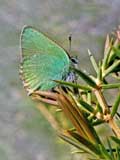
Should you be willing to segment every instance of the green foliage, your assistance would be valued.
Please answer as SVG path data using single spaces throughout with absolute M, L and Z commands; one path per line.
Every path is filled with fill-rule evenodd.
M 120 121 L 120 117 L 118 116 L 116 121 L 116 117 L 120 103 L 120 47 L 120 30 L 118 30 L 115 38 L 107 36 L 104 51 L 104 58 L 97 63 L 91 52 L 88 49 L 90 60 L 97 76 L 88 75 L 81 70 L 75 68 L 71 68 L 78 76 L 80 78 L 84 81 L 84 84 L 75 83 L 62 81 L 54 81 L 67 89 L 64 90 L 61 86 L 57 88 L 57 92 L 53 94 L 48 93 L 44 94 L 47 98 L 43 101 L 47 103 L 53 102 L 50 104 L 55 104 L 60 113 L 63 113 L 64 118 L 68 124 L 65 128 L 62 124 L 59 129 L 57 129 L 59 137 L 68 143 L 72 145 L 77 149 L 77 153 L 84 154 L 89 154 L 89 159 L 100 160 L 120 160 L 120 129 L 118 124 L 117 126 L 117 121 Z M 101 124 L 107 124 L 112 131 L 113 131 L 113 135 L 106 137 L 107 146 L 102 139 L 101 141 L 100 135 L 97 132 L 95 126 L 99 126 Z M 111 90 L 116 88 L 116 97 L 113 104 L 109 105 L 107 98 L 103 93 L 107 90 Z M 43 93 L 39 91 L 39 95 L 38 92 L 36 92 L 40 97 Z M 109 94 L 110 100 L 113 95 Z M 75 89 L 77 89 L 77 93 L 74 92 Z

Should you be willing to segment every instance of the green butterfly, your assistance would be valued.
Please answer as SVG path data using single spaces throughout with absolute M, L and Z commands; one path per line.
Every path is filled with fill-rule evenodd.
M 20 74 L 23 84 L 29 94 L 30 94 L 37 90 L 46 91 L 50 90 L 58 85 L 54 80 L 64 80 L 71 81 L 74 79 L 74 75 L 70 70 L 70 66 L 72 65 L 72 61 L 75 61 L 75 59 L 71 59 L 64 49 L 51 40 L 46 36 L 40 32 L 29 26 L 25 26 L 22 31 L 21 34 L 20 40 L 21 50 L 21 57 Z

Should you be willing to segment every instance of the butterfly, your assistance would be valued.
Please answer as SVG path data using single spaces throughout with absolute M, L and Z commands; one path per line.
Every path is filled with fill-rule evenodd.
M 56 43 L 50 39 L 42 33 L 30 26 L 24 26 L 21 33 L 20 40 L 21 55 L 20 72 L 20 76 L 22 80 L 24 87 L 27 91 L 29 95 L 38 90 L 42 91 L 46 91 L 50 90 L 58 85 L 54 80 L 62 80 L 73 81 L 74 79 L 74 73 L 70 71 L 70 67 L 75 63 L 77 63 L 75 59 L 76 58 L 70 58 L 70 57 L 66 51 Z

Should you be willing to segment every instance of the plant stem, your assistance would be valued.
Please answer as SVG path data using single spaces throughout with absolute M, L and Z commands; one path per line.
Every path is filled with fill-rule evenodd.
M 113 118 L 111 118 L 108 122 L 110 126 L 113 130 L 115 134 L 116 134 L 119 139 L 120 137 L 120 129 L 115 122 Z
M 106 101 L 100 89 L 95 89 L 94 92 L 100 105 L 101 106 L 103 111 L 103 115 L 107 116 L 106 115 L 108 114 L 109 115 L 109 111 L 110 112 Z M 120 138 L 120 129 L 115 122 L 114 119 L 109 116 L 109 117 L 110 117 L 107 121 L 110 126 L 116 135 Z
M 106 101 L 100 89 L 95 89 L 94 92 L 100 105 L 102 108 L 103 114 L 104 114 L 108 113 L 109 109 Z

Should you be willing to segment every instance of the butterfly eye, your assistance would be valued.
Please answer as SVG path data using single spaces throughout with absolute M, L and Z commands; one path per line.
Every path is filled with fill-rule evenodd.
M 78 60 L 77 55 L 76 57 L 72 57 L 70 58 L 73 63 L 74 64 L 78 64 Z

